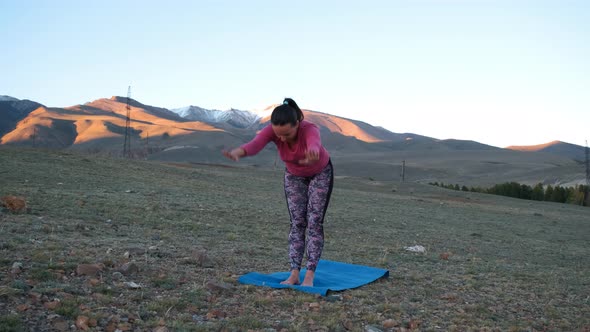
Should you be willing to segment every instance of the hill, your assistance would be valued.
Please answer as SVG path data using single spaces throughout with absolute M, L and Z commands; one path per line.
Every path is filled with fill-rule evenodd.
M 379 180 L 400 180 L 404 163 L 404 179 L 408 181 L 453 183 L 470 186 L 488 186 L 503 182 L 514 181 L 532 185 L 539 183 L 558 185 L 572 185 L 585 183 L 585 171 L 582 163 L 571 159 L 584 149 L 576 145 L 553 144 L 533 152 L 502 149 L 467 140 L 440 140 L 412 133 L 395 133 L 358 121 L 310 110 L 304 110 L 305 117 L 319 126 L 323 142 L 332 155 L 338 176 L 364 177 Z M 248 141 L 268 122 L 273 106 L 254 112 L 235 110 L 223 111 L 207 110 L 194 106 L 172 111 L 164 108 L 146 105 L 130 98 L 130 138 L 134 158 L 185 163 L 197 163 L 230 164 L 219 151 L 241 145 Z M 74 150 L 114 156 L 121 155 L 125 134 L 128 98 L 115 96 L 65 108 L 55 108 L 7 97 L 3 98 L 5 109 L 0 112 L 0 123 L 7 123 L 12 128 L 1 137 L 0 143 L 4 145 L 30 146 Z M 254 158 L 245 158 L 241 164 L 267 168 L 281 167 L 275 147 L 270 145 Z
M 70 148 L 102 150 L 111 151 L 120 148 L 119 142 L 125 133 L 127 104 L 118 96 L 110 99 L 101 99 L 82 105 L 77 105 L 66 108 L 49 108 L 42 106 L 31 112 L 17 124 L 16 128 L 2 137 L 1 144 L 31 145 L 54 148 Z M 150 138 L 162 140 L 171 137 L 187 135 L 198 132 L 222 131 L 205 123 L 188 121 L 165 109 L 144 105 L 133 100 L 130 105 L 131 118 L 131 139 L 138 143 Z
M 391 276 L 362 287 L 319 297 L 291 290 L 279 290 L 238 284 L 237 277 L 251 271 L 268 273 L 287 270 L 287 242 L 289 219 L 284 200 L 281 170 L 207 165 L 181 165 L 79 154 L 71 151 L 47 151 L 0 146 L 0 196 L 13 195 L 26 198 L 28 210 L 17 215 L 0 208 L 0 325 L 6 330 L 69 330 L 72 325 L 99 330 L 185 331 L 236 330 L 426 330 L 523 330 L 580 331 L 590 326 L 587 277 L 590 273 L 588 208 L 566 204 L 528 201 L 483 194 L 452 191 L 421 184 L 351 178 L 337 178 L 324 226 L 326 237 L 323 259 L 387 268 Z M 424 245 L 425 253 L 409 252 L 406 247 Z
M 20 100 L 12 97 L 0 95 L 0 138 L 7 133 L 15 129 L 17 123 L 26 117 L 29 113 L 44 105 L 28 100 Z
M 548 143 L 536 145 L 524 146 L 509 146 L 505 149 L 508 149 L 517 151 L 530 152 L 543 152 L 562 156 L 576 160 L 581 162 L 585 160 L 585 147 L 573 144 L 560 141 L 553 141 Z

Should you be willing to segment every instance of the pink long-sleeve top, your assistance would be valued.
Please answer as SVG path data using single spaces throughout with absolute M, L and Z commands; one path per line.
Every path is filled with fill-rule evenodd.
M 297 176 L 306 177 L 312 176 L 321 172 L 328 163 L 330 158 L 328 151 L 322 146 L 319 129 L 316 125 L 308 121 L 302 120 L 299 125 L 296 142 L 290 148 L 287 142 L 283 142 L 274 132 L 270 123 L 257 134 L 253 140 L 241 146 L 246 153 L 246 156 L 252 156 L 258 153 L 270 142 L 274 142 L 278 149 L 280 157 L 285 163 L 287 170 L 292 174 Z M 306 165 L 301 165 L 299 161 L 305 159 L 305 151 L 319 151 L 319 160 L 312 164 Z

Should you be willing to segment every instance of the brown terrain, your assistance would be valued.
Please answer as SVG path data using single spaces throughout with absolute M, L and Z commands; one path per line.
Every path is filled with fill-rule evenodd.
M 358 121 L 304 109 L 305 117 L 320 127 L 323 141 L 330 152 L 336 168 L 337 175 L 370 178 L 376 180 L 403 180 L 423 183 L 440 182 L 471 186 L 485 186 L 512 181 L 532 185 L 538 183 L 568 186 L 585 183 L 584 147 L 558 141 L 535 146 L 522 147 L 514 146 L 503 149 L 472 141 L 452 140 L 441 140 L 410 133 L 399 134 Z M 121 156 L 123 147 L 127 109 L 127 97 L 113 97 L 64 108 L 47 107 L 30 101 L 0 102 L 0 119 L 6 119 L 0 131 L 0 144 L 72 150 L 89 153 Z M 130 137 L 132 153 L 135 158 L 181 163 L 228 164 L 219 151 L 246 143 L 268 120 L 268 116 L 245 128 L 240 128 L 224 123 L 209 123 L 198 121 L 190 121 L 167 109 L 142 104 L 130 98 Z M 270 168 L 281 167 L 274 146 L 269 145 L 258 157 L 245 159 L 240 165 Z
M 283 290 L 239 284 L 238 277 L 249 272 L 269 273 L 288 270 L 287 245 L 289 222 L 282 186 L 283 172 L 280 168 L 186 163 L 128 159 L 68 150 L 35 149 L 19 146 L 0 146 L 0 331 L 245 331 L 268 332 L 313 331 L 588 331 L 590 327 L 589 283 L 590 265 L 590 220 L 587 206 L 523 200 L 487 194 L 450 190 L 411 181 L 375 180 L 373 172 L 365 177 L 337 177 L 324 226 L 325 244 L 321 258 L 388 269 L 389 276 L 362 287 L 318 296 L 287 289 Z M 442 170 L 453 162 L 441 152 L 417 162 L 427 166 L 411 167 L 411 173 L 427 172 L 430 167 Z M 496 166 L 515 171 L 521 157 L 513 150 L 514 159 L 483 154 L 488 173 Z M 423 246 L 424 252 L 408 251 L 408 247 Z M 503 158 L 506 166 L 491 163 Z M 347 160 L 341 158 L 339 174 Z M 467 169 L 474 165 L 460 161 Z

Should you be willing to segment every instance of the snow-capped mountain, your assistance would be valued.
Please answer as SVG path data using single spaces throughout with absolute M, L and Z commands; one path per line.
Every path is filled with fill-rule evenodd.
M 2 105 L 6 107 L 10 106 L 14 111 L 21 113 L 25 112 L 27 113 L 40 106 L 43 105 L 26 99 L 21 100 L 10 96 L 4 95 L 0 95 L 0 101 Z
M 196 106 L 190 106 L 171 110 L 187 120 L 204 122 L 209 123 L 226 123 L 234 127 L 241 128 L 247 128 L 258 123 L 262 116 L 254 112 L 246 111 L 235 109 L 226 110 L 222 111 L 213 109 L 213 110 L 206 109 Z

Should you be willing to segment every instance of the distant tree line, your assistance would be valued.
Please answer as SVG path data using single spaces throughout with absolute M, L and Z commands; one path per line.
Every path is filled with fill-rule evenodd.
M 483 193 L 506 196 L 516 198 L 540 201 L 547 201 L 572 204 L 580 205 L 584 205 L 585 195 L 588 189 L 586 185 L 577 185 L 574 187 L 566 187 L 549 185 L 545 186 L 539 182 L 533 187 L 515 182 L 508 182 L 495 185 L 489 188 L 459 186 L 458 184 L 447 184 L 435 182 L 428 184 L 458 191 L 467 191 Z

